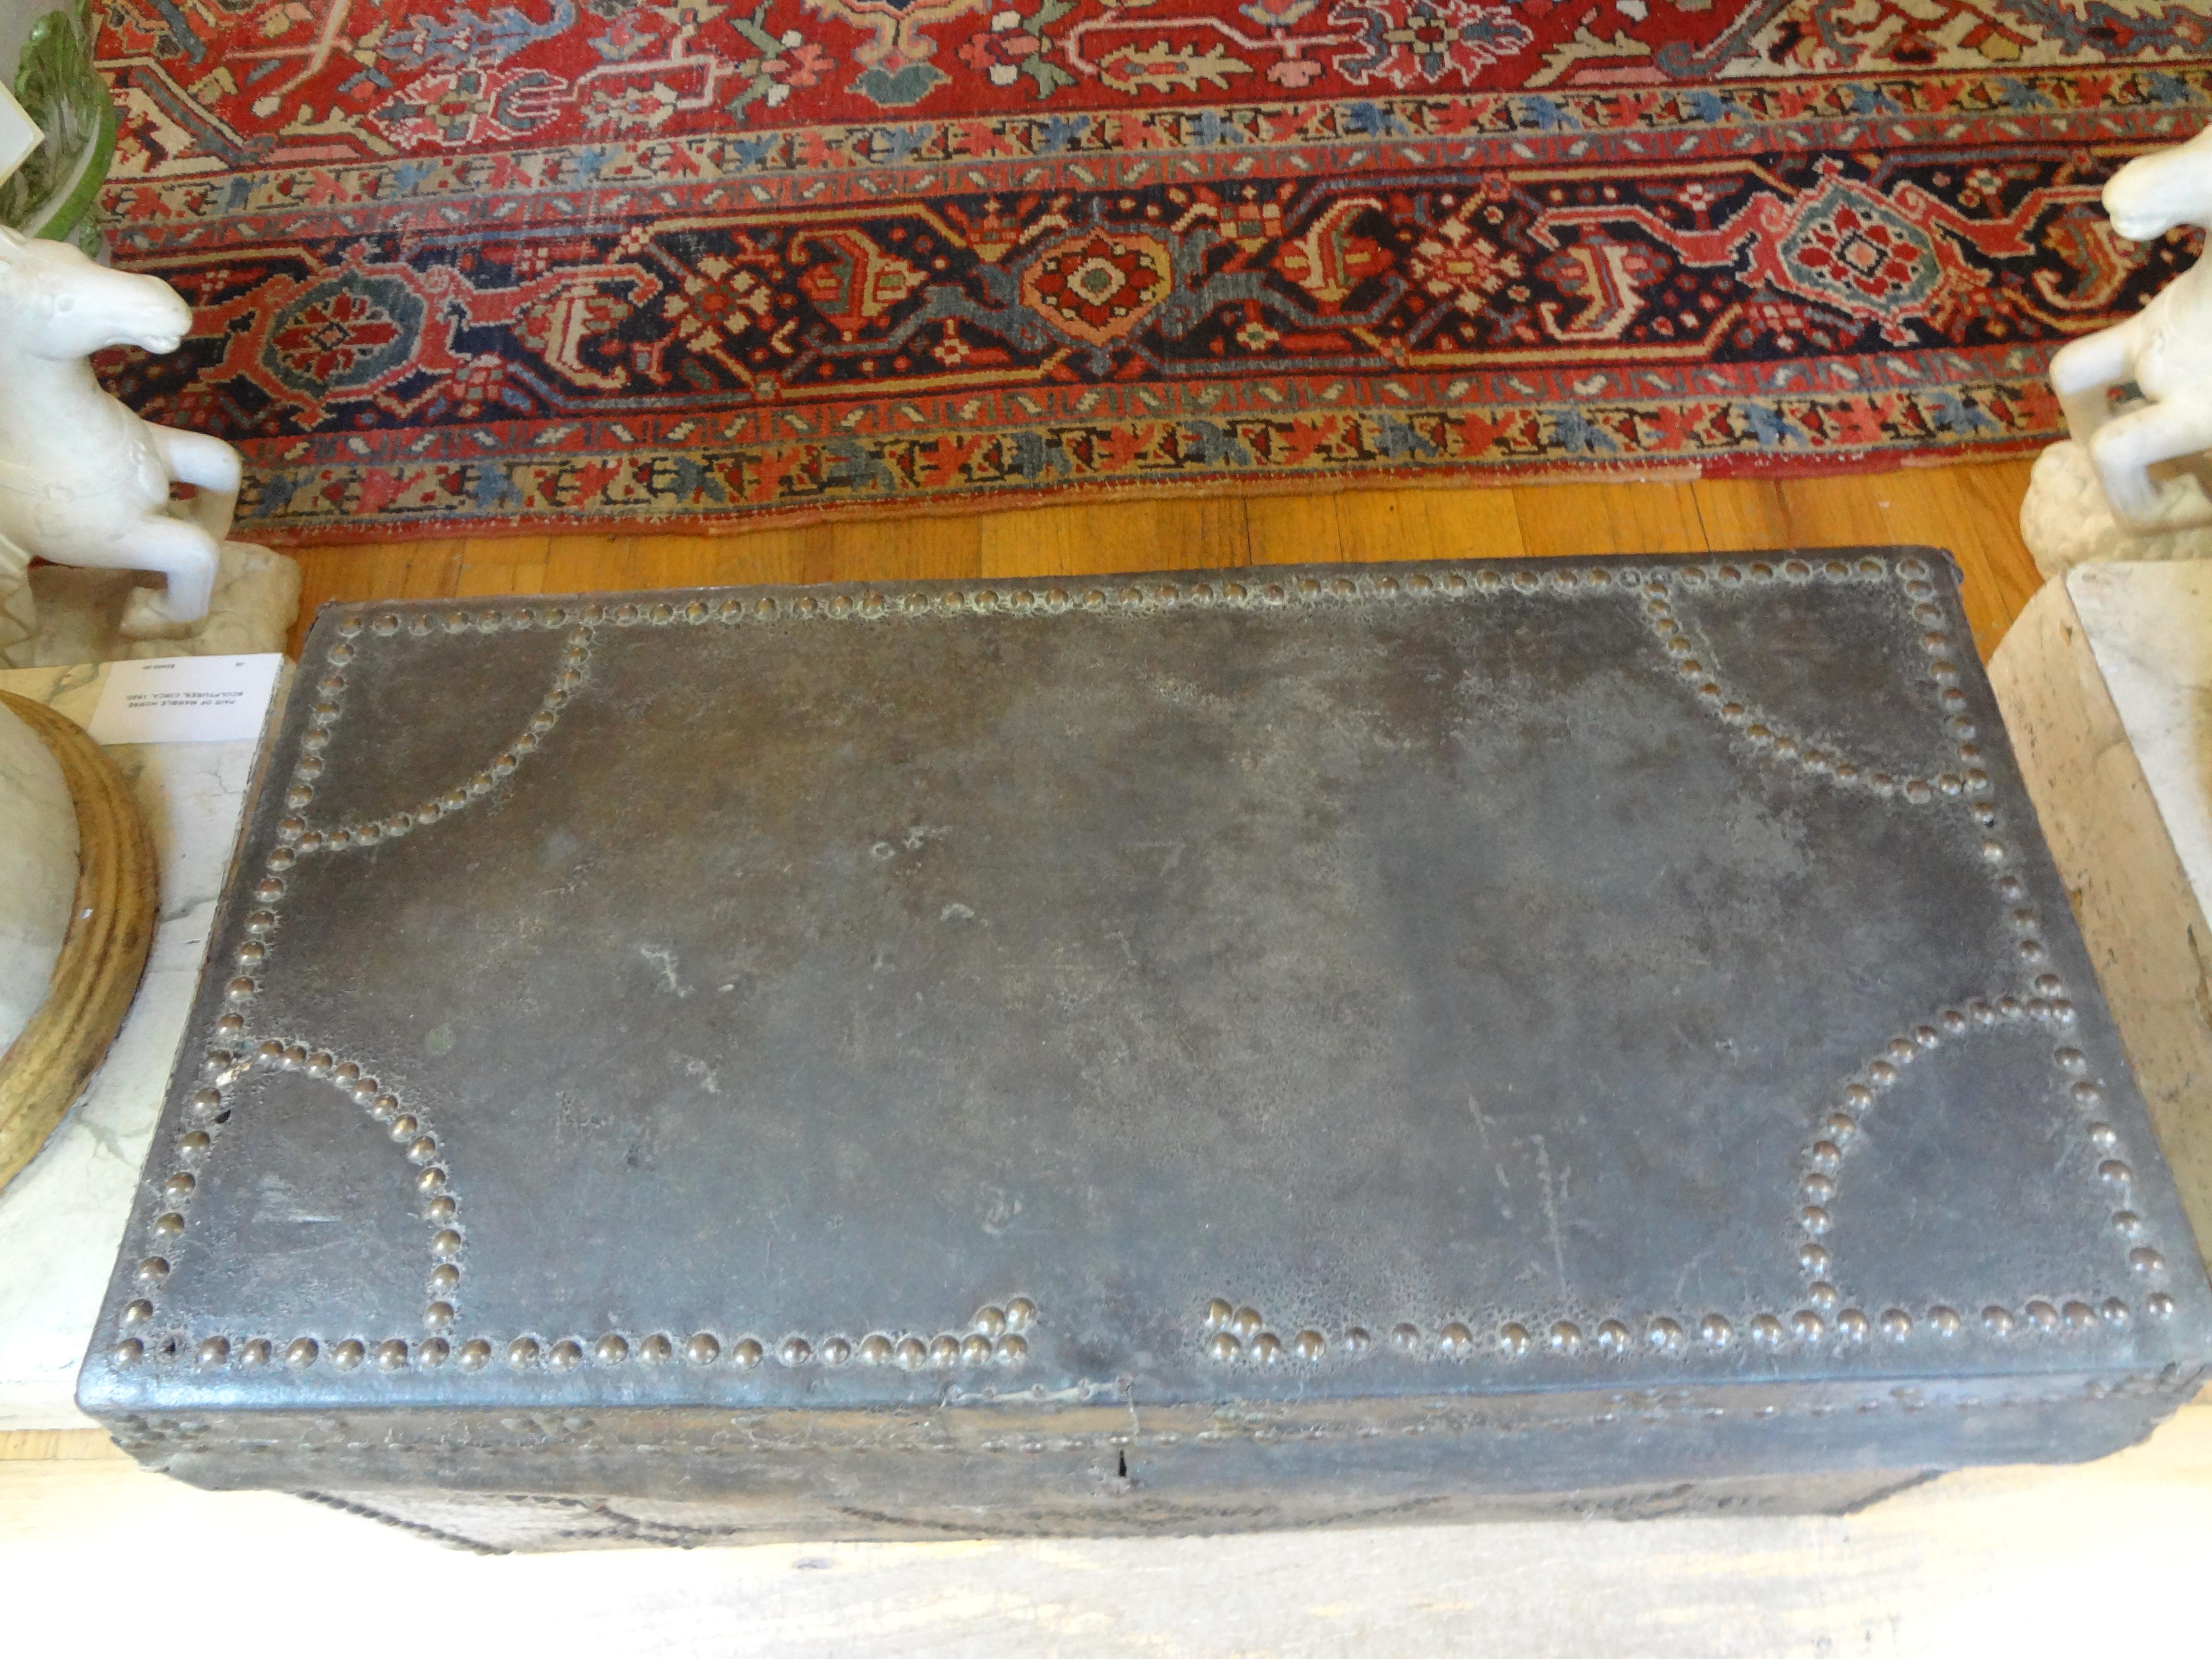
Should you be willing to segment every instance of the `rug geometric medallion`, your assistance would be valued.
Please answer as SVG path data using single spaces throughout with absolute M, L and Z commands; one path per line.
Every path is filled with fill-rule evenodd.
M 149 416 L 223 434 L 247 453 L 244 521 L 261 539 L 664 521 L 688 525 L 1097 490 L 1667 471 L 1833 471 L 2045 442 L 2060 424 L 2042 376 L 2058 344 L 2134 311 L 2194 252 L 2183 236 L 2138 249 L 2110 232 L 2097 192 L 2129 155 L 2190 136 L 2212 114 L 2212 23 L 2197 0 L 110 0 L 100 50 L 125 123 L 106 209 L 118 263 L 163 276 L 195 306 L 198 330 L 173 357 L 107 362 L 110 383 Z

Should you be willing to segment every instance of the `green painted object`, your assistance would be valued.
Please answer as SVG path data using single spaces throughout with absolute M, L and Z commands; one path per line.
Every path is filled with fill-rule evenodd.
M 15 96 L 46 136 L 15 174 L 0 183 L 0 222 L 31 235 L 75 242 L 89 252 L 96 251 L 98 237 L 90 210 L 112 161 L 117 137 L 117 112 L 92 58 L 96 27 L 90 0 L 78 0 L 72 8 L 52 11 L 33 26 L 16 68 Z

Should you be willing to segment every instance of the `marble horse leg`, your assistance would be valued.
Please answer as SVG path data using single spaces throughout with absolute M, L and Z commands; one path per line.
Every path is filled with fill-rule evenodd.
M 2049 373 L 2053 390 L 2060 401 L 2070 434 L 2077 441 L 2085 442 L 2112 416 L 2108 392 L 2131 379 L 2134 343 L 2128 325 L 2123 324 L 2083 337 L 2067 344 L 2052 357 Z
M 118 538 L 116 546 L 128 556 L 119 562 L 127 568 L 156 571 L 167 578 L 167 589 L 161 605 L 163 614 L 171 623 L 191 623 L 206 616 L 217 573 L 221 544 L 198 522 L 156 514 L 139 522 Z
M 2185 475 L 2160 481 L 2151 478 L 2149 469 L 2160 463 L 2195 456 L 2212 447 L 2212 406 L 2193 402 L 2171 401 L 2144 405 L 2112 416 L 2088 439 L 2088 450 L 2100 482 L 2117 520 L 2138 531 L 2182 529 L 2212 523 L 2212 502 L 2195 477 Z
M 166 471 L 173 479 L 195 486 L 198 492 L 189 507 L 190 516 L 216 544 L 224 540 L 231 529 L 242 478 L 242 465 L 238 451 L 224 441 L 207 435 L 173 429 L 149 422 L 146 428 Z

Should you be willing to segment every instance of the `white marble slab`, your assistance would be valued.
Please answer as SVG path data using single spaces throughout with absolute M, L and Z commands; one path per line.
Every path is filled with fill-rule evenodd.
M 2201 1247 L 2212 1247 L 2212 936 L 2204 919 L 2212 904 L 2212 565 L 2191 562 L 2086 565 L 2044 586 L 2011 629 L 1990 662 L 1991 682 L 2050 849 L 2056 860 Z
M 2066 586 L 2100 670 L 2200 906 L 2212 911 L 2212 562 L 2113 563 L 2081 567 L 2066 576 Z
M 0 1429 L 82 1428 L 90 1424 L 73 1406 L 74 1378 L 102 1297 L 196 985 L 213 913 L 238 834 L 258 745 L 255 742 L 113 746 L 106 751 L 130 781 L 154 834 L 161 866 L 160 921 L 137 997 L 100 1073 L 36 1158 L 0 1194 Z M 89 721 L 107 670 L 102 665 L 0 671 L 0 688 L 43 703 L 82 725 Z

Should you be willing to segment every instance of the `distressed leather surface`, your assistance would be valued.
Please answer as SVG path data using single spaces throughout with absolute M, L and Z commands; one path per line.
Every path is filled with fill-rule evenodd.
M 1895 1402 L 1931 1380 L 1972 1397 L 2065 1393 L 2063 1455 L 2118 1444 L 2206 1356 L 2212 1297 L 2007 747 L 1942 555 L 1894 548 L 1844 554 L 1357 567 L 325 609 L 273 746 L 80 1397 L 158 1459 L 208 1425 L 302 1411 L 432 1424 L 439 1413 L 819 1413 L 800 1462 L 955 1407 L 988 1407 L 1015 1440 L 1068 1410 L 1173 1408 L 1194 1456 L 1205 1414 L 1444 1411 L 1479 1452 L 1481 1406 L 1569 1390 L 1756 1414 L 1758 1390 L 1831 1402 L 1777 1431 L 1778 1468 L 1879 1461 L 1847 1401 Z M 1575 1466 L 1459 1468 L 1472 1485 L 1628 1486 L 1643 1443 L 1596 1441 Z M 318 1485 L 304 1440 L 283 1458 L 217 1460 L 193 1478 Z M 1973 1460 L 1977 1429 L 1916 1426 L 1915 1464 Z M 559 1489 L 559 1457 L 537 1457 L 526 1486 Z M 436 1487 L 434 1458 L 381 1478 Z M 1358 1468 L 1360 1436 L 1343 1434 L 1328 1467 Z

